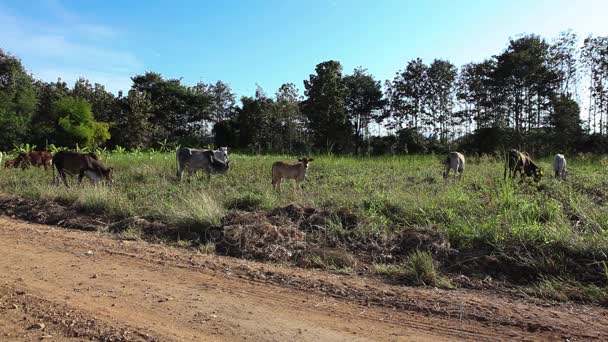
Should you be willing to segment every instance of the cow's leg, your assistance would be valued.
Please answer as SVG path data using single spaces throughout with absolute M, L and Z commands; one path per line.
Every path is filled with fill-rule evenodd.
M 80 170 L 78 177 L 78 186 L 80 186 L 83 178 L 85 174 L 85 170 Z
M 63 170 L 59 170 L 61 171 L 58 171 L 59 175 L 61 178 L 63 182 L 67 189 L 68 188 L 69 188 L 67 181 L 65 172 Z

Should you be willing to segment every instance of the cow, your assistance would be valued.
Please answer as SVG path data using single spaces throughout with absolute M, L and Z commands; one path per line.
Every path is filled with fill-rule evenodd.
M 507 177 L 507 169 L 508 167 L 509 177 L 513 178 L 519 172 L 523 180 L 524 176 L 533 177 L 535 181 L 539 182 L 543 174 L 542 169 L 533 162 L 530 156 L 527 152 L 521 152 L 517 149 L 513 149 L 509 151 L 509 152 L 505 166 L 504 175 L 504 179 L 508 178 Z
M 83 153 L 71 151 L 61 151 L 56 153 L 52 160 L 54 167 L 57 171 L 65 186 L 68 187 L 66 175 L 78 175 L 78 185 L 80 185 L 84 176 L 90 179 L 93 184 L 96 184 L 99 179 L 109 184 L 112 184 L 113 167 L 106 167 L 95 153 Z M 56 181 L 54 170 L 53 168 L 53 177 Z
M 207 175 L 207 179 L 209 180 L 212 174 L 223 174 L 228 171 L 230 162 L 227 157 L 227 151 L 221 151 L 201 150 L 184 147 L 181 147 L 176 153 L 177 172 L 176 177 L 183 181 L 183 172 L 187 170 L 189 175 L 196 173 L 200 170 L 204 170 Z M 216 152 L 220 152 L 221 157 L 225 159 L 225 161 L 216 156 Z
M 280 161 L 274 162 L 272 165 L 272 184 L 275 191 L 280 191 L 280 186 L 283 179 L 294 179 L 296 183 L 296 187 L 300 187 L 300 184 L 305 178 L 308 167 L 308 164 L 314 160 L 313 158 L 302 158 L 298 159 L 298 163 L 292 164 L 287 163 Z
M 561 179 L 562 180 L 566 180 L 567 174 L 567 163 L 565 158 L 563 154 L 556 154 L 554 158 L 553 164 L 553 168 L 555 173 L 555 178 Z
M 20 167 L 24 170 L 30 166 L 44 167 L 47 171 L 50 166 L 51 168 L 52 158 L 52 154 L 47 151 L 32 151 L 30 152 L 20 152 L 10 165 L 10 167 Z
M 460 179 L 462 178 L 462 174 L 464 170 L 465 163 L 465 159 L 464 155 L 458 152 L 450 152 L 447 156 L 446 160 L 444 162 L 445 169 L 443 173 L 443 178 L 447 180 L 449 175 L 450 170 L 454 170 L 454 177 Z

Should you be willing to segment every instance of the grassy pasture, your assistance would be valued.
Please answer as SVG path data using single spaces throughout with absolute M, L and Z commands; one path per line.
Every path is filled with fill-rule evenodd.
M 547 258 L 533 258 L 538 268 L 559 269 L 561 260 L 568 257 L 561 254 L 565 249 L 571 255 L 591 255 L 591 262 L 602 262 L 608 253 L 608 158 L 582 156 L 568 159 L 569 177 L 565 183 L 552 178 L 551 159 L 536 160 L 546 173 L 539 185 L 529 181 L 503 181 L 504 162 L 491 157 L 468 157 L 463 180 L 444 182 L 441 175 L 443 156 L 390 156 L 371 158 L 317 156 L 310 166 L 303 190 L 296 190 L 291 181 L 284 182 L 282 194 L 274 192 L 271 185 L 271 164 L 276 160 L 295 161 L 294 157 L 274 155 L 257 156 L 232 154 L 231 170 L 225 175 L 213 176 L 208 182 L 204 173 L 180 183 L 176 178 L 176 162 L 174 153 L 109 153 L 102 155 L 104 163 L 115 168 L 115 185 L 92 187 L 85 179 L 84 186 L 67 190 L 62 186 L 52 184 L 52 175 L 34 167 L 25 171 L 0 169 L 0 191 L 28 198 L 53 200 L 117 218 L 138 216 L 179 226 L 191 227 L 216 225 L 230 209 L 265 210 L 292 204 L 331 209 L 346 208 L 357 215 L 366 218 L 365 225 L 357 228 L 360 235 L 375 236 L 407 227 L 434 226 L 447 233 L 452 247 L 461 251 L 489 250 L 491 255 L 515 246 L 524 250 L 531 248 L 547 253 Z

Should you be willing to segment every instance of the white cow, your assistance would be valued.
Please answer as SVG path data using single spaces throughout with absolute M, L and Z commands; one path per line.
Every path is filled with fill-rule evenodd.
M 216 153 L 221 151 L 200 150 L 184 147 L 182 147 L 176 151 L 177 173 L 177 177 L 182 180 L 184 171 L 187 171 L 190 176 L 200 170 L 205 170 L 209 180 L 211 174 L 223 174 L 227 172 L 229 168 L 229 161 L 227 158 L 227 153 L 222 155 L 222 159 L 216 158 Z M 226 161 L 223 160 L 225 157 Z
M 555 173 L 555 178 L 560 178 L 558 179 L 566 180 L 567 174 L 567 163 L 565 158 L 563 154 L 556 154 L 554 158 L 553 164 L 553 168 Z
M 462 173 L 464 172 L 465 160 L 464 155 L 458 152 L 450 152 L 447 156 L 446 160 L 444 162 L 445 169 L 443 173 L 443 177 L 447 180 L 450 170 L 454 170 L 454 177 L 458 177 L 458 179 L 462 179 Z

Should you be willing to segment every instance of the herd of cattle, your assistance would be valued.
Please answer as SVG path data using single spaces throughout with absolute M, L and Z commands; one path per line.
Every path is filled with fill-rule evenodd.
M 30 166 L 42 167 L 46 170 L 52 168 L 54 181 L 61 179 L 67 188 L 67 175 L 78 175 L 78 185 L 85 176 L 95 183 L 100 180 L 110 184 L 112 183 L 113 168 L 104 165 L 96 153 L 92 152 L 86 153 L 71 151 L 60 151 L 53 155 L 47 151 L 33 151 L 31 152 L 20 152 L 15 159 L 7 160 L 4 164 L 6 168 L 20 168 L 25 169 Z M 182 147 L 176 151 L 177 176 L 181 181 L 186 170 L 189 176 L 203 170 L 209 179 L 212 174 L 223 174 L 228 171 L 230 162 L 227 147 L 221 147 L 217 150 L 204 150 Z M 534 163 L 528 153 L 512 149 L 506 158 L 504 174 L 504 178 L 515 177 L 518 173 L 523 177 L 531 177 L 538 182 L 543 174 L 542 169 Z M 302 158 L 296 163 L 287 163 L 279 161 L 272 164 L 272 186 L 279 192 L 282 179 L 294 179 L 297 186 L 305 179 L 309 163 L 314 160 L 310 158 Z M 454 177 L 461 178 L 465 168 L 465 158 L 463 154 L 458 152 L 450 152 L 444 162 L 445 169 L 442 176 L 447 180 L 450 170 L 454 170 Z M 565 180 L 567 175 L 566 160 L 562 153 L 554 156 L 553 166 L 555 178 Z M 0 164 L 3 156 L 0 151 Z M 55 168 L 58 173 L 58 179 L 55 175 Z

